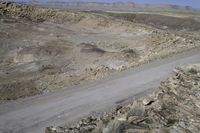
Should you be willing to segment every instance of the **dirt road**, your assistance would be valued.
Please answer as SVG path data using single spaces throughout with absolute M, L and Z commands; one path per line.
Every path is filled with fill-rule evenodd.
M 128 70 L 116 75 L 104 79 L 96 82 L 89 85 L 79 86 L 69 89 L 65 90 L 65 89 L 50 94 L 46 94 L 42 96 L 38 96 L 21 100 L 11 102 L 0 105 L 0 133 L 8 133 L 12 132 L 17 133 L 28 133 L 32 132 L 35 133 L 39 133 L 44 132 L 45 126 L 55 125 L 59 125 L 78 120 L 80 118 L 88 115 L 95 111 L 100 111 L 111 108 L 115 106 L 130 97 L 132 97 L 140 94 L 144 94 L 153 88 L 158 87 L 160 82 L 168 77 L 174 67 L 185 64 L 192 63 L 200 63 L 200 56 L 199 49 L 174 56 L 167 59 L 159 60 L 137 68 Z

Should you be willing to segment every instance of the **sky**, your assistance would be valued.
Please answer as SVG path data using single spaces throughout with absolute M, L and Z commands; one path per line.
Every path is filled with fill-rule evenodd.
M 200 10 L 200 0 L 79 0 L 80 1 L 85 1 L 100 2 L 127 2 L 129 1 L 139 3 L 155 4 L 173 4 L 185 6 L 191 6 L 195 8 L 199 8 Z M 55 1 L 60 1 L 78 1 L 76 0 L 56 0 Z M 29 0 L 13 0 L 16 1 L 31 1 Z M 39 1 L 49 1 L 51 0 L 38 0 Z M 52 0 L 50 1 L 54 1 L 54 0 Z

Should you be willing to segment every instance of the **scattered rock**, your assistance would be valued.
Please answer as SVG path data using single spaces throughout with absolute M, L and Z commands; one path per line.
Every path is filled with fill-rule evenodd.
M 146 98 L 143 100 L 143 104 L 146 106 L 150 105 L 155 101 L 151 98 Z

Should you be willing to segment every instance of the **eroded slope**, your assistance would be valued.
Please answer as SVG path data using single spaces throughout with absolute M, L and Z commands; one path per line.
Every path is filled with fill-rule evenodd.
M 188 30 L 182 31 L 177 31 L 162 29 L 158 29 L 155 27 L 122 19 L 99 13 L 90 13 L 74 11 L 67 11 L 35 7 L 4 2 L 0 2 L 0 7 L 0 63 L 0 98 L 1 102 L 40 94 L 51 91 L 55 91 L 61 88 L 68 88 L 75 85 L 94 80 L 99 79 L 106 76 L 126 69 L 138 65 L 173 54 L 200 46 L 200 37 L 199 30 L 192 31 Z

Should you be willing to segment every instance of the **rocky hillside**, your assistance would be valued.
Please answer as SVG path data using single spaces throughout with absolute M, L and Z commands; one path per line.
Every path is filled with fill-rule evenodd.
M 30 6 L 23 4 L 19 4 L 11 2 L 1 2 L 0 0 L 0 15 L 5 16 L 15 17 L 22 18 L 36 22 L 43 22 L 47 20 L 61 22 L 65 21 L 69 21 L 76 22 L 80 20 L 83 16 L 78 13 L 72 12 L 63 11 L 61 10 L 42 8 L 31 6 Z
M 172 132 L 181 133 L 185 132 L 190 133 L 195 133 L 199 132 L 200 128 L 200 103 L 200 98 L 199 100 L 200 92 L 200 64 L 194 65 L 189 65 L 174 69 L 174 75 L 166 80 L 167 81 L 162 82 L 158 90 L 152 94 L 134 101 L 128 105 L 123 107 L 119 107 L 111 113 L 106 114 L 101 117 L 97 118 L 92 116 L 88 118 L 81 120 L 76 126 L 70 127 L 50 127 L 46 129 L 46 133 L 147 133 L 161 133 Z

